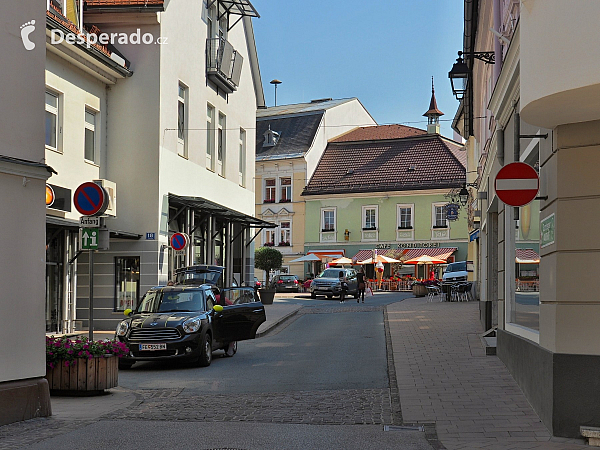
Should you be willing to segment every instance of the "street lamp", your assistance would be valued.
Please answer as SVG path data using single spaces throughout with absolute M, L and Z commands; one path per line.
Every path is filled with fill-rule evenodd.
M 493 51 L 487 52 L 470 52 L 466 53 L 459 50 L 457 59 L 448 75 L 451 83 L 453 95 L 459 100 L 463 98 L 466 90 L 466 86 L 470 75 L 471 75 L 471 70 L 464 60 L 462 56 L 471 57 L 483 61 L 487 64 L 495 64 L 495 54 Z M 462 86 L 458 85 L 462 82 Z
M 275 106 L 277 106 L 277 86 L 282 83 L 281 81 L 277 79 L 274 79 L 270 81 L 270 84 L 273 84 L 275 88 Z
M 467 204 L 469 196 L 469 193 L 467 189 L 466 188 L 466 184 L 463 183 L 463 185 L 461 189 L 458 194 L 459 199 L 460 203 L 464 206 Z

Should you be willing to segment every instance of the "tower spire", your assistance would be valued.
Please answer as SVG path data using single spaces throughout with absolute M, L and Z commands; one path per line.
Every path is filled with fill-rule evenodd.
M 440 134 L 440 130 L 439 117 L 445 114 L 437 108 L 437 103 L 435 98 L 434 79 L 432 75 L 432 93 L 429 108 L 429 110 L 422 115 L 428 118 L 428 122 L 427 129 L 428 134 Z

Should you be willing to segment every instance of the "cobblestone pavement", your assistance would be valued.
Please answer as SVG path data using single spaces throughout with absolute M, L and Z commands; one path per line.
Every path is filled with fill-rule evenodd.
M 335 424 L 339 425 L 356 424 L 392 424 L 392 417 L 390 395 L 389 389 L 370 389 L 354 390 L 331 390 L 242 394 L 229 395 L 217 394 L 186 396 L 184 391 L 175 397 L 169 393 L 158 393 L 141 390 L 137 392 L 143 400 L 134 406 L 111 415 L 111 419 L 222 422 L 248 422 L 312 424 Z
M 395 369 L 403 419 L 409 423 L 435 423 L 439 440 L 447 449 L 558 449 L 562 450 L 587 448 L 582 440 L 553 438 L 529 404 L 526 398 L 500 359 L 495 356 L 486 356 L 480 340 L 479 309 L 477 302 L 427 302 L 425 298 L 413 298 L 387 306 L 387 314 L 392 341 Z

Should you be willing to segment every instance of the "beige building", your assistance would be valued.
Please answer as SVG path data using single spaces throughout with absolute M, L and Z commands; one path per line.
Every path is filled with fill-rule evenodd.
M 44 35 L 44 11 L 36 0 L 21 0 L 16 8 L 14 2 L 0 2 L 0 9 L 3 25 L 0 29 L 0 53 L 2 57 L 2 81 L 0 88 L 2 103 L 0 110 L 0 203 L 0 285 L 2 292 L 0 299 L 0 315 L 5 319 L 0 330 L 0 425 L 51 414 L 48 384 L 45 379 L 44 302 L 44 258 L 45 228 L 44 185 L 52 170 L 44 164 L 44 135 L 42 125 L 44 118 L 44 66 L 45 58 Z
M 464 61 L 467 65 L 465 89 L 458 93 L 462 100 L 453 127 L 468 139 L 469 167 L 476 168 L 478 193 L 472 216 L 473 224 L 480 220 L 478 244 L 482 322 L 488 327 L 497 327 L 497 354 L 511 372 L 546 426 L 556 436 L 580 437 L 580 426 L 600 426 L 600 403 L 598 399 L 598 372 L 600 368 L 600 304 L 595 297 L 600 249 L 594 224 L 595 208 L 600 202 L 596 165 L 600 160 L 600 105 L 595 99 L 600 95 L 600 72 L 594 55 L 600 35 L 595 19 L 600 16 L 600 5 L 596 2 L 567 2 L 560 0 L 498 0 L 491 2 L 465 1 Z M 501 168 L 512 162 L 525 162 L 539 173 L 539 191 L 535 200 L 522 207 L 506 206 L 494 191 L 496 175 Z M 456 92 L 463 88 L 454 80 Z
M 296 275 L 303 280 L 306 276 L 304 262 L 290 262 L 304 255 L 305 235 L 305 201 L 301 194 L 320 160 L 329 140 L 360 126 L 376 125 L 376 123 L 357 98 L 336 100 L 328 99 L 315 100 L 309 103 L 277 106 L 258 110 L 256 126 L 256 177 L 255 181 L 256 217 L 277 224 L 277 228 L 264 229 L 257 238 L 257 245 L 274 246 L 282 252 L 284 259 L 281 272 Z M 256 274 L 259 278 L 266 280 L 265 272 Z

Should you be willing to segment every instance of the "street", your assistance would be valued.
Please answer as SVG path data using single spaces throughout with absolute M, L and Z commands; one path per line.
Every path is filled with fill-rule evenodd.
M 93 423 L 71 422 L 72 428 L 52 438 L 43 440 L 29 448 L 46 449 L 66 446 L 70 448 L 113 448 L 117 446 L 150 446 L 192 448 L 334 448 L 346 449 L 357 448 L 396 448 L 422 449 L 431 448 L 422 431 L 401 428 L 401 412 L 392 400 L 389 380 L 383 305 L 409 297 L 409 293 L 377 294 L 362 305 L 351 299 L 342 304 L 335 300 L 292 298 L 286 300 L 303 306 L 295 316 L 259 339 L 241 342 L 234 358 L 224 358 L 221 351 L 215 352 L 213 362 L 209 368 L 199 368 L 189 364 L 143 362 L 119 373 L 119 388 L 134 392 L 137 400 L 127 407 L 103 416 Z M 391 425 L 391 431 L 384 431 L 384 425 Z

